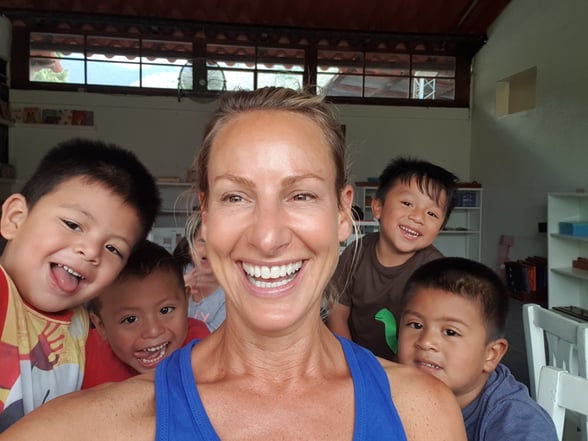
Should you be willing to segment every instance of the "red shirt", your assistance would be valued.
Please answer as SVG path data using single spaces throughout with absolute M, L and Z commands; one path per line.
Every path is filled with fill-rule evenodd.
M 84 377 L 82 385 L 82 389 L 86 389 L 104 383 L 122 381 L 139 374 L 139 373 L 119 359 L 112 350 L 108 341 L 103 339 L 95 329 L 91 329 L 86 344 L 86 359 Z M 192 318 L 188 318 L 188 329 L 187 336 L 182 346 L 186 345 L 190 341 L 196 338 L 203 338 L 211 333 L 204 322 Z

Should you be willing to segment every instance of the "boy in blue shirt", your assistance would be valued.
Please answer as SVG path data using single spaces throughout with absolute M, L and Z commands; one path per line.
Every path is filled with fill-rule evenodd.
M 508 348 L 508 343 L 504 336 L 508 304 L 508 291 L 497 274 L 483 264 L 464 258 L 448 257 L 431 261 L 416 270 L 406 284 L 402 300 L 402 311 L 399 329 L 399 362 L 412 365 L 444 382 L 454 393 L 461 408 L 469 441 L 513 441 L 558 440 L 554 425 L 549 415 L 531 398 L 525 385 L 516 380 L 507 367 L 500 363 Z

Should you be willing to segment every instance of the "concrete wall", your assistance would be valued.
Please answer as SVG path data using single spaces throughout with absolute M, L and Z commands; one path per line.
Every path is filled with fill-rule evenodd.
M 574 191 L 578 188 L 588 188 L 588 123 L 588 58 L 585 53 L 585 24 L 588 19 L 588 2 L 584 0 L 566 0 L 559 2 L 548 0 L 513 0 L 494 24 L 489 33 L 488 42 L 475 57 L 471 137 L 471 176 L 484 184 L 483 255 L 481 260 L 493 266 L 496 261 L 500 234 L 514 235 L 515 244 L 511 251 L 511 257 L 520 258 L 535 254 L 546 255 L 546 236 L 538 232 L 536 223 L 546 221 L 547 192 L 556 191 Z M 498 117 L 495 111 L 497 82 L 533 67 L 537 68 L 536 85 L 536 105 L 534 109 Z

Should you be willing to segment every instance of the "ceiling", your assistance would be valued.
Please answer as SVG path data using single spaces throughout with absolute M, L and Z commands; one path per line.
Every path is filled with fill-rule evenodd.
M 294 0 L 184 0 L 102 0 L 98 1 L 78 0 L 0 0 L 0 10 L 10 14 L 10 10 L 29 10 L 38 14 L 44 12 L 95 14 L 111 16 L 139 17 L 144 19 L 193 21 L 200 22 L 260 26 L 304 28 L 324 30 L 451 35 L 486 35 L 488 28 L 511 0 Z

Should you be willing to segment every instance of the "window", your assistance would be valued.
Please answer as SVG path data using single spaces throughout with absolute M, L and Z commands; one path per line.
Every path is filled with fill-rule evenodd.
M 327 50 L 318 50 L 317 84 L 328 92 L 329 96 L 345 96 L 369 98 L 379 98 L 431 100 L 453 100 L 455 96 L 455 57 L 449 56 L 419 55 L 413 55 L 398 53 L 385 53 Z
M 139 26 L 131 20 L 112 24 L 92 22 L 92 17 L 63 19 L 56 16 L 51 20 L 44 17 L 43 26 L 33 19 L 15 32 L 15 53 L 28 53 L 27 60 L 13 60 L 12 71 L 13 87 L 28 89 L 77 90 L 81 89 L 98 92 L 173 95 L 204 94 L 213 96 L 226 90 L 253 89 L 266 86 L 283 86 L 297 88 L 307 84 L 315 85 L 335 102 L 390 105 L 469 106 L 470 60 L 483 43 L 478 37 L 429 37 L 342 33 L 332 34 L 322 31 L 271 29 L 267 32 L 244 27 L 178 23 L 145 23 Z
M 192 44 L 184 42 L 167 42 L 163 41 L 64 34 L 31 33 L 29 64 L 29 81 L 40 83 L 61 83 L 83 85 L 117 86 L 124 87 L 177 89 L 179 71 L 187 62 L 192 50 Z

